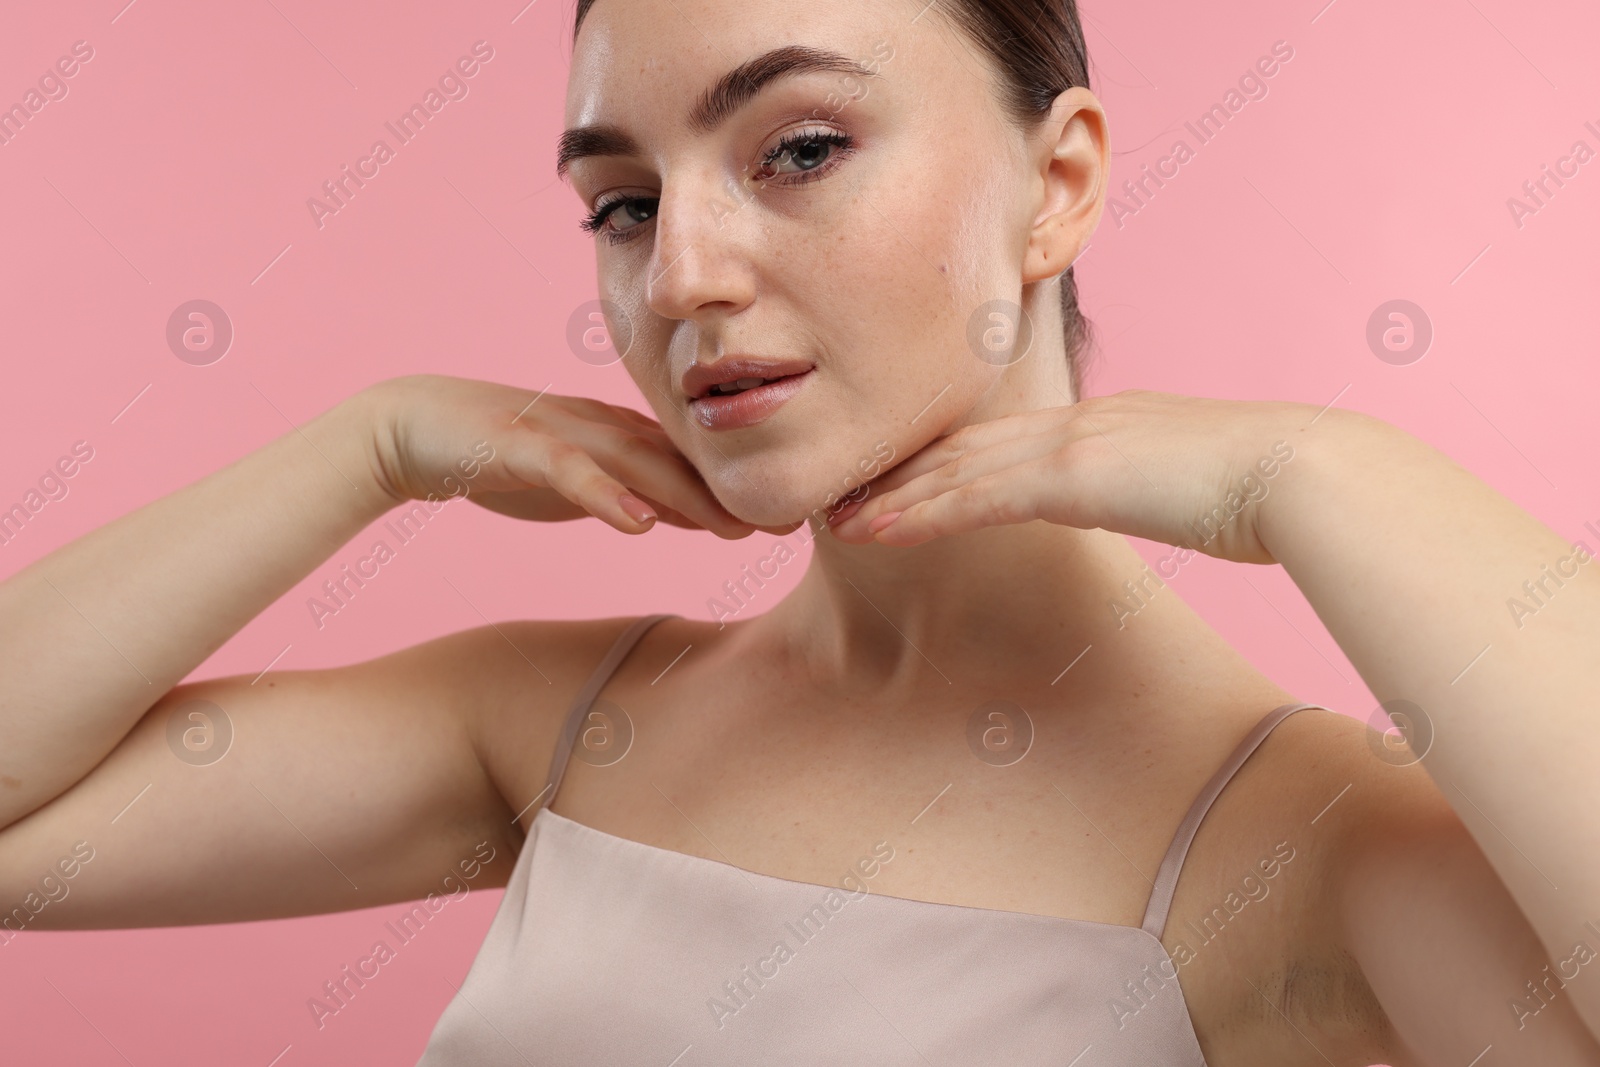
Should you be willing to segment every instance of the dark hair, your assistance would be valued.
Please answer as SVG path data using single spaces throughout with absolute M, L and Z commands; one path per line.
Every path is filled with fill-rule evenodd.
M 1086 44 L 1075 0 L 933 0 L 934 7 L 981 48 L 1001 75 L 1003 106 L 1017 127 L 1030 131 L 1048 114 L 1057 95 L 1072 87 L 1090 88 Z M 1081 397 L 1082 361 L 1092 337 L 1091 325 L 1080 311 L 1074 269 L 1069 265 L 1060 277 L 1063 331 L 1074 397 Z M 574 40 L 594 0 L 577 0 Z

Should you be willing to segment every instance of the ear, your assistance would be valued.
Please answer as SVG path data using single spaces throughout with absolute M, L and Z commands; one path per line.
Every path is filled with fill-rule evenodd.
M 1029 283 L 1057 277 L 1078 258 L 1099 223 L 1104 204 L 1109 175 L 1109 147 L 1106 118 L 1099 100 L 1085 87 L 1072 87 L 1056 97 L 1050 113 L 1039 124 L 1030 143 L 1038 169 L 1039 206 L 1031 228 L 1022 271 L 1022 282 Z

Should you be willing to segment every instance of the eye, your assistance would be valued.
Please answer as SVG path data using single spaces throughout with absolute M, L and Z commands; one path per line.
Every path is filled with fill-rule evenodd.
M 855 142 L 848 134 L 832 129 L 791 132 L 762 157 L 755 178 L 760 181 L 775 181 L 779 184 L 799 184 L 820 178 L 854 150 Z M 580 224 L 581 230 L 593 235 L 603 233 L 609 242 L 618 243 L 631 239 L 632 232 L 654 217 L 659 207 L 659 198 L 617 196 L 601 201 Z
M 581 229 L 593 235 L 604 230 L 608 238 L 614 241 L 622 239 L 621 235 L 654 217 L 659 203 L 659 198 L 646 198 L 620 196 L 599 202 L 593 211 L 580 224 Z
M 851 136 L 836 130 L 796 131 L 787 135 L 769 152 L 763 157 L 759 177 L 763 180 L 786 175 L 793 176 L 791 183 L 813 180 L 830 167 L 832 162 L 849 154 L 854 144 Z

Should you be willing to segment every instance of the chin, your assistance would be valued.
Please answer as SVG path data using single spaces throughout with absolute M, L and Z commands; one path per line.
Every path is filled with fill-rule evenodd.
M 856 449 L 833 450 L 820 456 L 815 449 L 808 449 L 805 455 L 753 457 L 718 464 L 717 469 L 706 472 L 708 483 L 719 502 L 735 517 L 758 526 L 780 526 L 811 518 L 824 523 L 832 512 L 868 494 L 867 485 L 897 460 L 894 446 L 880 439 Z
M 770 479 L 758 476 L 748 466 L 741 466 L 738 473 L 730 473 L 712 484 L 713 493 L 726 510 L 740 520 L 759 526 L 782 526 L 813 517 L 824 522 L 832 510 L 841 507 L 849 490 L 817 487 L 813 490 L 810 485 L 785 478 Z M 857 483 L 853 488 L 858 499 L 864 491 Z

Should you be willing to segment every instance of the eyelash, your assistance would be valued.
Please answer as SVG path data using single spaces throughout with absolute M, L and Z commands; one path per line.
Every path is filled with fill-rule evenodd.
M 816 180 L 832 170 L 836 164 L 849 156 L 855 148 L 855 141 L 850 135 L 836 130 L 815 130 L 811 131 L 797 131 L 787 135 L 762 158 L 761 166 L 769 166 L 781 159 L 786 152 L 794 156 L 803 147 L 819 144 L 829 144 L 835 149 L 819 167 L 770 180 L 786 185 L 797 185 Z M 592 235 L 599 235 L 603 230 L 606 239 L 614 245 L 632 239 L 633 231 L 642 229 L 644 224 L 640 223 L 623 232 L 609 231 L 605 221 L 614 210 L 632 201 L 657 199 L 621 196 L 599 202 L 593 211 L 579 223 L 580 229 Z

